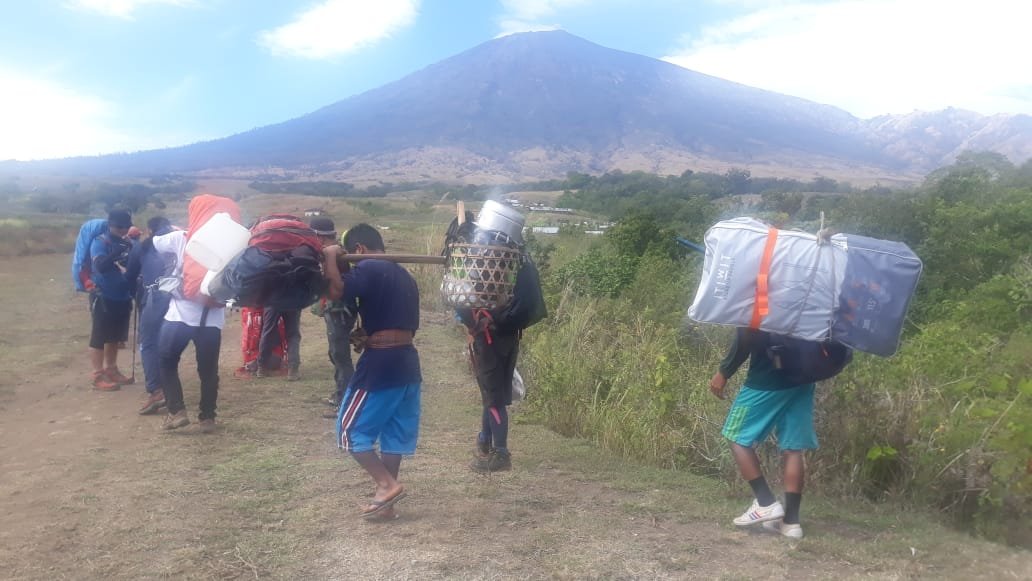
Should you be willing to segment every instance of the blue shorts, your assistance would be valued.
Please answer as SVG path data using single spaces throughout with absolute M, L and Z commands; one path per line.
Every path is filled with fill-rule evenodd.
M 366 452 L 374 450 L 378 440 L 380 452 L 386 454 L 411 455 L 415 453 L 418 437 L 420 413 L 420 383 L 414 383 L 401 386 L 370 391 L 350 385 L 345 392 L 338 414 L 337 427 L 337 440 L 339 448 L 352 452 Z
M 776 433 L 779 449 L 784 450 L 809 450 L 818 448 L 817 436 L 814 429 L 813 414 L 815 384 L 808 384 L 792 388 L 772 391 L 759 390 L 743 386 L 736 397 L 725 421 L 722 434 L 731 441 L 745 447 L 753 447 L 764 441 L 772 431 Z

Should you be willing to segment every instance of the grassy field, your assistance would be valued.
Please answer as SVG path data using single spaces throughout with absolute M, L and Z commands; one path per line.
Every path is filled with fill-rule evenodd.
M 434 270 L 419 274 L 425 293 L 423 324 L 417 339 L 424 370 L 422 435 L 417 456 L 403 465 L 402 479 L 410 491 L 394 523 L 366 523 L 357 515 L 372 486 L 356 465 L 333 447 L 333 422 L 320 417 L 332 382 L 322 322 L 307 313 L 303 316 L 302 381 L 232 379 L 232 369 L 239 365 L 239 320 L 228 318 L 223 339 L 218 433 L 204 436 L 193 426 L 171 434 L 158 431 L 159 418 L 137 416 L 142 386 L 106 394 L 89 390 L 85 352 L 89 325 L 84 299 L 71 293 L 65 255 L 5 258 L 0 264 L 0 323 L 5 328 L 0 359 L 6 372 L 0 391 L 0 576 L 6 579 L 342 579 L 439 578 L 490 579 L 666 578 L 673 579 L 873 578 L 1032 579 L 1031 553 L 977 540 L 944 527 L 934 515 L 902 511 L 891 505 L 845 503 L 808 495 L 802 509 L 807 538 L 799 542 L 734 528 L 729 521 L 750 502 L 741 487 L 679 471 L 646 467 L 601 451 L 584 440 L 565 438 L 531 423 L 516 407 L 511 441 L 515 471 L 484 478 L 467 470 L 479 418 L 479 398 L 463 358 L 464 336 L 433 298 Z M 444 206 L 418 216 L 401 200 L 403 212 L 372 217 L 334 200 L 329 209 L 338 222 L 375 219 L 397 250 L 437 252 L 436 233 L 449 215 Z M 193 416 L 199 396 L 190 350 L 182 363 L 188 409 Z M 311 201 L 268 198 L 247 205 L 250 213 L 305 207 Z

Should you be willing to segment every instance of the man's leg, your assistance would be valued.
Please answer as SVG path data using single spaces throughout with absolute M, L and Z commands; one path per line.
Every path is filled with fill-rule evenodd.
M 268 369 L 269 359 L 275 346 L 280 344 L 280 338 L 278 330 L 278 323 L 280 318 L 280 314 L 275 308 L 267 307 L 263 310 L 262 317 L 262 328 L 259 342 L 258 357 L 258 363 L 259 369 Z
M 281 312 L 281 316 L 284 322 L 284 330 L 287 342 L 288 372 L 292 371 L 295 378 L 300 366 L 300 349 L 301 337 L 300 326 L 301 310 L 287 310 Z
M 742 476 L 750 485 L 759 506 L 767 507 L 775 503 L 776 499 L 763 475 L 759 460 L 753 448 L 748 448 L 733 442 L 731 444 L 733 456 Z
M 105 345 L 109 340 L 110 334 L 107 314 L 102 299 L 97 294 L 91 294 L 89 298 L 91 317 L 91 330 L 89 344 L 89 356 L 91 368 L 92 384 L 95 389 L 106 391 L 118 390 L 120 385 L 108 378 L 105 368 Z
M 791 389 L 792 398 L 781 417 L 777 429 L 779 444 L 783 452 L 784 464 L 785 510 L 784 524 L 789 525 L 798 525 L 800 521 L 799 512 L 805 477 L 805 466 L 804 451 L 818 448 L 818 441 L 814 427 L 813 416 L 815 386 L 812 384 Z M 793 526 L 781 531 L 786 534 L 786 530 L 794 530 L 796 538 L 801 537 L 802 533 L 800 526 Z
M 373 499 L 374 502 L 382 502 L 397 495 L 403 488 L 381 457 L 374 451 L 352 452 L 353 457 L 371 477 L 376 485 L 376 492 Z M 386 454 L 386 461 L 391 463 L 395 471 L 400 470 L 400 455 L 396 460 L 391 457 L 396 455 Z
M 160 389 L 160 368 L 158 344 L 161 330 L 168 307 L 169 302 L 165 293 L 148 291 L 147 299 L 140 315 L 139 331 L 140 341 L 140 353 L 146 384 L 146 391 L 151 394 Z
M 182 353 L 186 348 L 193 336 L 192 328 L 181 322 L 167 322 L 162 327 L 159 340 L 159 362 L 161 382 L 164 392 L 169 415 L 173 415 L 184 410 L 183 393 L 178 368 Z
M 110 342 L 104 344 L 104 366 L 106 370 L 117 370 L 117 357 L 119 349 L 119 342 Z
M 799 524 L 799 512 L 804 483 L 805 464 L 803 451 L 797 450 L 787 450 L 783 453 L 784 459 L 785 514 L 783 522 L 787 524 Z
M 91 347 L 89 351 L 91 367 L 94 374 L 102 374 L 104 370 L 104 356 L 105 352 L 103 348 L 95 348 Z
M 339 402 L 343 397 L 344 392 L 354 372 L 353 362 L 351 357 L 350 334 L 355 320 L 343 313 L 325 313 L 327 332 L 329 358 L 334 367 L 335 393 L 334 399 Z
M 129 336 L 129 328 L 131 319 L 132 301 L 111 301 L 100 297 L 100 302 L 103 306 L 105 331 L 104 358 L 105 373 L 108 379 L 119 384 L 127 384 L 131 382 L 130 378 L 121 373 L 117 366 L 118 348 L 127 341 Z
M 201 387 L 201 394 L 198 420 L 213 420 L 216 416 L 216 407 L 218 395 L 219 380 L 218 371 L 221 342 L 221 329 L 214 327 L 195 328 L 194 341 L 197 366 Z
M 756 499 L 748 510 L 733 521 L 736 526 L 746 526 L 781 519 L 784 513 L 782 505 L 777 500 L 763 476 L 759 460 L 753 447 L 767 439 L 782 415 L 782 410 L 789 399 L 783 391 L 758 390 L 744 385 L 736 396 L 721 432 L 730 442 L 733 456 L 742 476 L 749 484 Z

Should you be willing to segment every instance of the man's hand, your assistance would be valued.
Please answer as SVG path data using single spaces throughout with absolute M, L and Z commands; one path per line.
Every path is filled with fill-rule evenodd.
M 727 379 L 719 372 L 717 372 L 710 381 L 709 388 L 713 395 L 722 400 L 726 398 L 724 391 L 727 381 Z
M 327 261 L 331 261 L 335 263 L 338 256 L 345 253 L 342 247 L 338 245 L 330 245 L 323 248 L 323 253 L 324 257 Z

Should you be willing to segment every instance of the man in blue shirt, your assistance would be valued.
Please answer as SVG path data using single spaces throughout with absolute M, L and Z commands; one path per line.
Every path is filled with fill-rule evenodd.
M 412 342 L 419 325 L 419 292 L 415 280 L 403 267 L 385 260 L 365 259 L 341 276 L 337 260 L 341 253 L 381 255 L 386 251 L 378 230 L 366 224 L 360 224 L 347 231 L 342 246 L 330 246 L 324 249 L 324 271 L 329 286 L 327 295 L 330 300 L 358 301 L 360 316 L 368 339 L 343 398 L 338 415 L 337 431 L 339 447 L 350 452 L 376 483 L 375 496 L 361 513 L 364 518 L 395 518 L 393 505 L 407 494 L 399 480 L 401 456 L 414 454 L 418 438 L 421 373 L 418 354 Z M 374 449 L 379 442 L 379 455 Z
M 139 310 L 139 346 L 146 384 L 147 399 L 139 411 L 141 415 L 153 414 L 166 404 L 160 381 L 158 342 L 165 315 L 168 311 L 170 299 L 169 295 L 157 290 L 157 279 L 169 273 L 173 266 L 168 259 L 154 248 L 154 238 L 170 233 L 173 229 L 169 220 L 161 216 L 154 216 L 147 222 L 150 235 L 147 239 L 135 245 L 130 253 L 126 275 L 133 288 Z
M 130 213 L 123 210 L 113 210 L 108 215 L 108 231 L 93 240 L 90 247 L 91 277 L 96 287 L 90 298 L 92 325 L 89 345 L 94 389 L 112 391 L 132 381 L 118 370 L 117 357 L 120 344 L 127 341 L 132 305 L 131 286 L 125 275 L 127 262 L 131 244 L 126 237 L 132 224 Z

